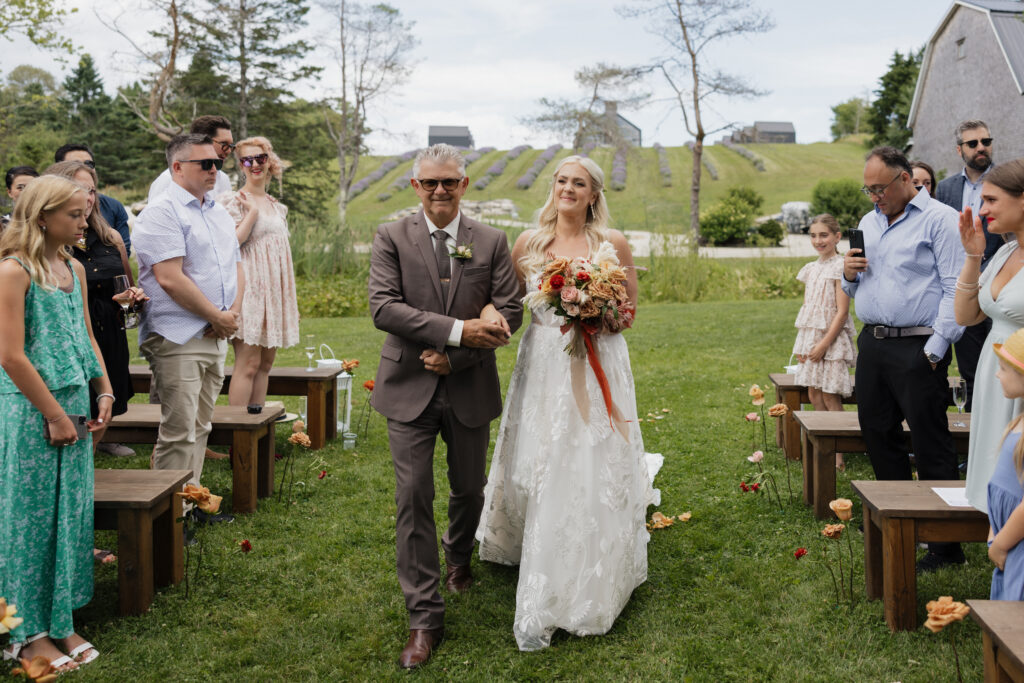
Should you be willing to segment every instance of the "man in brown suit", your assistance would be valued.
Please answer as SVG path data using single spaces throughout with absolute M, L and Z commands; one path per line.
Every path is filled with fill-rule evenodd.
M 417 215 L 379 226 L 372 248 L 369 288 L 370 307 L 376 327 L 389 333 L 384 342 L 372 400 L 373 407 L 388 418 L 389 441 L 396 477 L 396 535 L 398 575 L 410 617 L 410 635 L 398 662 L 404 669 L 423 665 L 444 636 L 444 602 L 439 592 L 440 569 L 433 509 L 433 452 L 438 432 L 446 444 L 450 492 L 448 529 L 442 540 L 447 566 L 445 586 L 449 592 L 462 592 L 471 586 L 470 562 L 476 529 L 484 502 L 485 464 L 490 422 L 501 414 L 501 392 L 493 349 L 508 343 L 508 335 L 521 325 L 522 304 L 505 233 L 462 216 L 458 205 L 468 185 L 463 157 L 454 147 L 440 143 L 418 153 L 411 182 L 424 207 Z M 508 332 L 497 322 L 481 320 L 480 313 L 491 302 L 508 323 Z

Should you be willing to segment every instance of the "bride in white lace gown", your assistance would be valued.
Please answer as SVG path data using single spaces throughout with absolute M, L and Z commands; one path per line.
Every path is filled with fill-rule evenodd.
M 635 589 L 647 579 L 646 507 L 658 503 L 659 494 L 652 487 L 637 418 L 633 378 L 626 344 L 622 334 L 600 334 L 593 339 L 614 400 L 625 420 L 626 434 L 612 428 L 598 380 L 586 361 L 573 361 L 564 350 L 569 337 L 560 333 L 560 319 L 549 309 L 532 311 L 532 320 L 520 343 L 485 491 L 485 506 L 477 533 L 480 559 L 520 567 L 513 632 L 521 651 L 545 648 L 558 627 L 576 635 L 606 634 Z M 551 256 L 591 256 L 605 239 L 612 244 L 628 274 L 627 289 L 630 301 L 636 302 L 637 286 L 628 244 L 621 233 L 606 228 L 608 213 L 602 190 L 604 173 L 591 159 L 572 156 L 562 161 L 555 173 L 552 193 L 539 216 L 540 229 L 527 231 L 518 239 L 512 253 L 523 288 L 537 289 L 540 269 Z M 589 412 L 582 417 L 570 381 L 570 362 L 584 363 Z

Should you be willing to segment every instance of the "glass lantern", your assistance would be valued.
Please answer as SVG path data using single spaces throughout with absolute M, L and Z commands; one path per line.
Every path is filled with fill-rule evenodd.
M 352 383 L 353 375 L 343 370 L 337 377 L 337 391 L 336 404 L 337 432 L 340 434 L 350 431 L 351 419 L 351 405 Z

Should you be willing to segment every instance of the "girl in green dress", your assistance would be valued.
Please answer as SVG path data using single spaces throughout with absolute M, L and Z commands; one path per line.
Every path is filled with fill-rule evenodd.
M 24 622 L 11 632 L 12 645 L 2 653 L 4 658 L 44 656 L 61 672 L 94 660 L 99 652 L 74 631 L 72 611 L 88 602 L 92 597 L 93 497 L 93 465 L 91 435 L 80 438 L 72 415 L 89 415 L 89 382 L 98 394 L 99 416 L 86 424 L 90 433 L 109 423 L 114 399 L 89 322 L 84 268 L 71 257 L 69 247 L 82 237 L 86 222 L 87 194 L 80 185 L 64 178 L 49 176 L 32 180 L 20 196 L 10 225 L 0 238 L 0 404 L 0 558 L 0 595 L 16 606 Z

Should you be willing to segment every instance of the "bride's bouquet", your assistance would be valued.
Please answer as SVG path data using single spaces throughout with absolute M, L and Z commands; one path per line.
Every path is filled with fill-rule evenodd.
M 626 422 L 612 399 L 611 389 L 592 340 L 593 336 L 606 333 L 618 333 L 632 325 L 635 309 L 626 296 L 626 270 L 620 266 L 615 249 L 609 242 L 603 241 L 592 258 L 556 258 L 546 264 L 541 274 L 538 289 L 527 294 L 523 302 L 532 308 L 549 307 L 562 319 L 561 332 L 571 336 L 564 350 L 570 355 L 570 380 L 577 406 L 583 419 L 588 421 L 589 407 L 584 376 L 585 358 L 593 370 L 604 399 L 609 421 L 613 428 L 617 427 L 624 439 L 629 440 Z
M 549 306 L 562 319 L 561 332 L 570 334 L 570 340 L 564 350 L 571 356 L 581 358 L 587 357 L 591 336 L 603 333 L 618 333 L 632 325 L 635 310 L 626 293 L 626 271 L 620 266 L 614 247 L 606 241 L 601 243 L 593 258 L 557 258 L 546 264 L 542 272 L 538 289 L 525 295 L 524 303 L 531 307 Z

